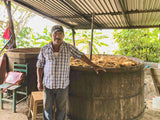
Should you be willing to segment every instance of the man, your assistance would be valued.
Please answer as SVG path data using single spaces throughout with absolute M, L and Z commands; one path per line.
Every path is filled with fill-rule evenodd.
M 38 57 L 37 66 L 37 79 L 38 85 L 37 83 L 38 90 L 42 91 L 43 89 L 43 101 L 44 111 L 43 116 L 44 120 L 53 120 L 53 110 L 54 100 L 56 103 L 56 112 L 55 119 L 58 120 L 65 120 L 66 116 L 66 104 L 68 97 L 69 74 L 70 70 L 70 57 L 72 56 L 75 58 L 80 59 L 93 67 L 97 74 L 98 74 L 98 70 L 102 70 L 104 71 L 106 70 L 98 66 L 93 63 L 81 52 L 73 46 L 70 44 L 66 43 L 63 41 L 64 37 L 64 31 L 62 26 L 56 25 L 54 26 L 53 26 L 51 30 L 51 34 L 52 42 L 42 47 Z M 44 75 L 43 78 L 43 84 L 42 81 L 42 74 Z

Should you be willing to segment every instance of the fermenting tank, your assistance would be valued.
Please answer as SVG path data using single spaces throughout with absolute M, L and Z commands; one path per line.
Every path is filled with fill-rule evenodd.
M 138 64 L 135 66 L 126 67 L 118 68 L 106 68 L 106 72 L 100 71 L 98 75 L 97 75 L 93 69 L 93 68 L 77 66 L 71 66 L 70 75 L 69 99 L 69 117 L 73 120 L 133 120 L 141 117 L 143 114 L 145 108 L 144 101 L 144 64 L 142 60 L 135 58 L 130 58 L 133 60 Z

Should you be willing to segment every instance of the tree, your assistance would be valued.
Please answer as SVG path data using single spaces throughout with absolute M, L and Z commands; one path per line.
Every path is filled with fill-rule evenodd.
M 159 60 L 160 52 L 159 54 L 160 48 L 160 42 L 158 38 L 158 34 L 159 32 L 158 28 L 154 29 L 125 29 L 120 31 L 116 30 L 114 31 L 113 36 L 115 40 L 119 45 L 119 50 L 116 51 L 115 54 L 120 54 L 122 55 L 136 57 L 141 59 L 145 61 L 147 61 L 158 62 Z
M 36 15 L 31 12 L 22 8 L 19 6 L 12 3 L 11 6 L 12 20 L 13 18 L 15 36 L 17 38 L 19 34 L 25 26 L 28 20 Z M 3 2 L 1 0 L 0 3 L 0 8 L 1 8 L 0 12 L 1 12 L 0 14 L 3 15 L 3 20 L 0 21 L 0 33 L 1 33 L 0 35 L 1 39 L 3 34 L 5 30 L 5 29 L 8 25 L 9 23 L 8 18 L 7 11 L 5 7 Z M 1 41 L 2 43 L 2 38 Z M 22 40 L 21 42 L 23 42 Z

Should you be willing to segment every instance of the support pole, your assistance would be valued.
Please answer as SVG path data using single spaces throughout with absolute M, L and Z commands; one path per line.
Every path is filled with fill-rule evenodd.
M 158 31 L 159 35 L 158 33 L 159 45 L 160 43 L 160 26 L 159 28 L 159 33 Z M 160 63 L 160 55 L 159 57 L 159 65 Z
M 8 16 L 9 20 L 9 30 L 12 36 L 11 42 L 11 46 L 13 43 L 13 48 L 16 48 L 16 40 L 14 31 L 14 27 L 11 13 L 11 1 L 4 0 L 5 5 L 7 9 Z
M 91 31 L 91 40 L 89 48 L 90 50 L 89 49 L 90 53 L 90 60 L 92 60 L 92 51 L 93 39 L 93 33 L 94 23 L 94 19 L 95 13 L 93 13 L 92 16 Z
M 73 44 L 75 47 L 75 31 L 72 27 L 72 38 Z
M 159 28 L 159 35 L 158 33 L 159 40 L 160 42 L 160 26 Z

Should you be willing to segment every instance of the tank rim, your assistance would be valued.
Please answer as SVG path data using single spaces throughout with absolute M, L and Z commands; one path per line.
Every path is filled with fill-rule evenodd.
M 124 72 L 129 71 L 127 72 L 132 71 L 136 71 L 140 69 L 143 69 L 144 67 L 144 61 L 138 58 L 126 56 L 120 55 L 115 55 L 105 54 L 105 56 L 114 56 L 123 57 L 121 56 L 126 57 L 127 57 L 131 59 L 138 64 L 135 66 L 122 67 L 118 68 L 107 68 L 105 67 L 106 72 L 110 72 L 108 71 L 113 72 Z M 73 65 L 70 66 L 71 68 L 72 69 L 86 71 L 94 71 L 94 69 L 92 67 L 88 66 L 89 67 L 77 66 L 71 66 Z M 98 55 L 102 55 L 104 54 L 100 54 Z

